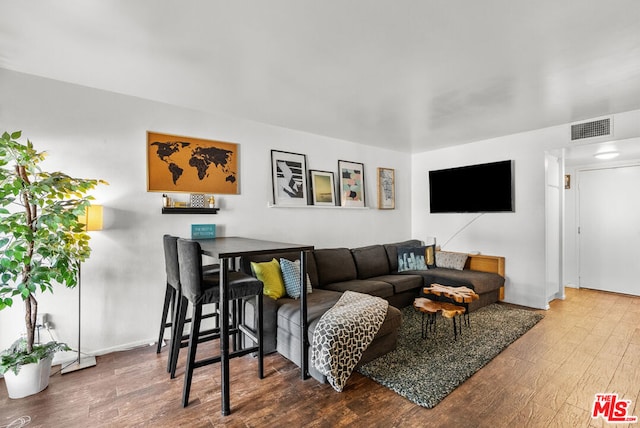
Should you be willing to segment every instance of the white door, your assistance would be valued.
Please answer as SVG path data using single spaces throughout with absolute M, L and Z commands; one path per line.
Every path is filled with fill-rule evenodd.
M 579 171 L 578 177 L 579 185 L 579 283 L 581 287 L 636 295 L 640 295 L 640 165 Z

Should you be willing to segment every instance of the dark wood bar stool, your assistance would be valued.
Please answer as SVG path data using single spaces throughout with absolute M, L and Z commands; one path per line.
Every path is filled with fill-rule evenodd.
M 166 328 L 171 328 L 170 332 L 169 349 L 171 349 L 174 334 L 177 330 L 173 328 L 181 294 L 177 248 L 177 236 L 163 235 L 163 245 L 165 261 L 166 279 L 166 284 L 162 315 L 156 349 L 156 353 L 160 353 L 164 338 Z M 219 264 L 203 265 L 203 275 L 219 275 Z M 217 307 L 214 307 L 213 312 L 203 315 L 203 318 L 218 317 Z M 171 373 L 171 368 L 174 364 L 169 356 L 167 367 L 167 371 Z M 184 322 L 191 322 L 190 317 Z
M 182 293 L 177 313 L 176 326 L 176 331 L 182 331 L 184 325 L 188 304 L 192 305 L 193 311 L 188 343 L 188 353 L 184 381 L 182 403 L 183 407 L 188 406 L 191 383 L 194 369 L 221 361 L 220 355 L 203 359 L 196 361 L 197 344 L 207 340 L 212 340 L 220 337 L 220 328 L 200 332 L 200 326 L 202 318 L 202 305 L 220 302 L 220 287 L 219 276 L 202 276 L 202 251 L 199 243 L 191 240 L 178 239 L 177 243 L 180 281 Z M 236 336 L 241 333 L 256 345 L 249 347 L 236 346 L 233 352 L 229 353 L 229 359 L 257 352 L 258 358 L 258 375 L 261 380 L 264 376 L 263 363 L 262 325 L 263 321 L 263 283 L 252 276 L 239 272 L 229 272 L 228 279 L 229 301 L 234 301 L 252 297 L 257 298 L 258 316 L 258 323 L 257 328 L 253 329 L 245 324 L 242 316 L 231 316 L 229 320 L 219 319 L 220 323 L 229 323 L 229 336 Z M 177 361 L 179 345 L 176 340 L 171 349 L 175 354 L 171 360 Z

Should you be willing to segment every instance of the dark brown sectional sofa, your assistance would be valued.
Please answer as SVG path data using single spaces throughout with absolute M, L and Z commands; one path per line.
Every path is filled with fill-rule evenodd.
M 389 244 L 368 246 L 350 249 L 346 248 L 315 249 L 307 255 L 307 272 L 314 291 L 306 295 L 307 315 L 307 344 L 311 341 L 315 327 L 321 316 L 338 301 L 343 292 L 349 290 L 380 297 L 388 300 L 390 304 L 385 321 L 361 359 L 360 364 L 368 362 L 396 348 L 398 331 L 402 321 L 399 309 L 411 304 L 425 286 L 433 283 L 472 286 L 480 296 L 479 300 L 470 305 L 470 311 L 498 300 L 501 288 L 504 284 L 504 258 L 487 256 L 492 262 L 488 265 L 468 262 L 464 270 L 437 268 L 422 270 L 398 272 L 397 249 L 403 247 L 420 247 L 422 243 L 418 239 Z M 276 351 L 300 366 L 301 362 L 301 309 L 300 300 L 284 297 L 276 300 L 269 298 L 264 299 L 264 346 L 265 354 Z M 240 260 L 241 271 L 252 273 L 251 262 L 262 262 L 282 258 L 293 260 L 299 259 L 299 252 L 251 256 Z M 249 320 L 255 317 L 254 298 L 244 303 L 245 317 Z M 324 376 L 308 364 L 309 374 L 321 382 L 327 381 Z M 494 258 L 498 260 L 495 268 Z M 476 267 L 480 270 L 468 269 Z

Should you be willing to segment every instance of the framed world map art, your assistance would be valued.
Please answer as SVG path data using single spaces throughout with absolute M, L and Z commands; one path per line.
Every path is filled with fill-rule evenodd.
M 238 144 L 225 142 L 164 134 L 147 131 L 147 190 L 155 192 L 167 192 L 235 194 L 239 194 L 238 177 Z

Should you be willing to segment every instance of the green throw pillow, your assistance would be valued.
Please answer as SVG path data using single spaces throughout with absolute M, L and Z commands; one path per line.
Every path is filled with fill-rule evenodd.
M 286 295 L 286 293 L 280 266 L 279 262 L 275 258 L 268 262 L 261 263 L 251 262 L 251 268 L 258 279 L 264 283 L 263 294 L 274 299 L 278 299 Z

